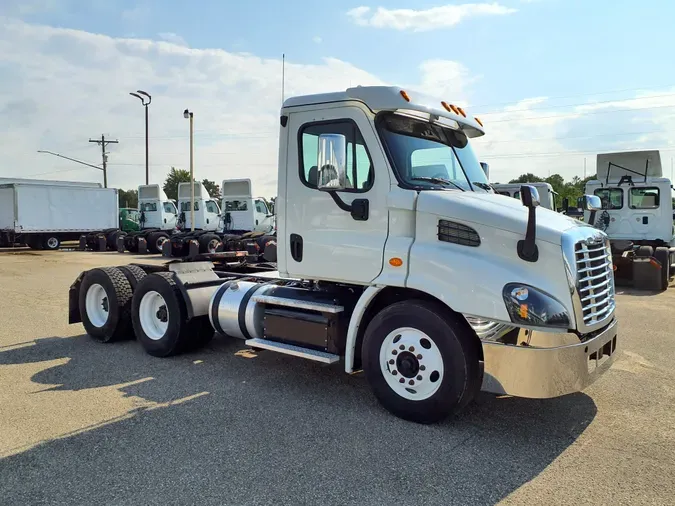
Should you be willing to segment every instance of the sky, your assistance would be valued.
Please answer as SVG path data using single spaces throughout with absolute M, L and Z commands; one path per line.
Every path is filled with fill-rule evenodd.
M 102 172 L 36 151 L 48 150 L 96 165 L 101 163 L 100 147 L 88 140 L 103 136 L 120 142 L 108 146 L 108 186 L 129 189 L 145 182 L 144 119 L 141 102 L 128 94 L 139 89 L 150 92 L 150 183 L 162 183 L 170 167 L 189 168 L 189 126 L 182 113 L 188 107 L 195 116 L 195 176 L 220 182 L 228 178 L 251 177 L 255 194 L 270 197 L 276 194 L 279 108 L 281 104 L 281 55 L 285 54 L 285 96 L 342 90 L 355 85 L 389 84 L 423 92 L 461 106 L 483 121 L 487 133 L 473 144 L 480 159 L 490 164 L 492 182 L 504 182 L 528 171 L 543 177 L 557 172 L 567 179 L 594 173 L 597 152 L 660 148 L 665 175 L 670 177 L 675 149 L 675 68 L 673 64 L 675 1 L 645 0 L 639 3 L 614 0 L 420 0 L 319 2 L 302 0 L 237 2 L 230 0 L 115 0 L 0 0 L 0 176 L 102 182 Z

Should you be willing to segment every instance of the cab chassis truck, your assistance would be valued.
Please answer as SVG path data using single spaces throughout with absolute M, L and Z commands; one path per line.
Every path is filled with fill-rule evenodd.
M 107 342 L 135 336 L 149 355 L 164 357 L 203 346 L 217 332 L 259 350 L 281 353 L 325 364 L 340 363 L 346 373 L 363 372 L 379 402 L 394 415 L 418 423 L 435 423 L 464 408 L 480 390 L 529 398 L 550 398 L 582 390 L 611 365 L 618 345 L 611 254 L 605 233 L 564 215 L 539 207 L 537 190 L 524 184 L 520 201 L 494 195 L 468 140 L 485 134 L 482 123 L 454 105 L 393 87 L 354 87 L 342 92 L 288 98 L 281 108 L 277 213 L 279 243 L 277 265 L 247 263 L 244 252 L 225 252 L 169 261 L 163 265 L 97 268 L 82 272 L 71 286 L 69 296 L 69 323 L 82 323 L 92 339 Z M 440 165 L 453 156 L 462 168 L 451 181 L 446 174 L 415 176 L 418 164 Z M 598 197 L 586 197 L 588 209 L 600 209 Z

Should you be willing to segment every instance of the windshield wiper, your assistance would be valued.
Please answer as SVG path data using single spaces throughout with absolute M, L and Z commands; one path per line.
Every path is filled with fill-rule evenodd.
M 489 183 L 477 182 L 472 182 L 472 184 L 478 187 L 487 191 L 489 190 L 493 190 L 494 192 L 494 187 L 490 184 Z
M 432 177 L 415 177 L 410 180 L 417 181 L 427 181 L 436 184 L 449 184 L 454 186 L 458 189 L 462 191 L 466 191 L 466 190 L 454 182 L 450 180 L 442 178 Z

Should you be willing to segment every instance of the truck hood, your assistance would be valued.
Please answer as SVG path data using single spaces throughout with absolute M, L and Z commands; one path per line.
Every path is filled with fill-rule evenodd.
M 418 212 L 424 212 L 434 214 L 467 223 L 473 222 L 478 224 L 503 230 L 525 236 L 528 219 L 528 210 L 519 199 L 497 194 L 453 191 L 421 191 L 418 197 L 417 206 Z M 537 225 L 536 232 L 537 239 L 560 245 L 562 233 L 571 228 L 588 225 L 580 221 L 539 206 L 536 210 Z

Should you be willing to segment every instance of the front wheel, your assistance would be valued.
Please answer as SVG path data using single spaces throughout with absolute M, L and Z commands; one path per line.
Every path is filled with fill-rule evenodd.
M 385 308 L 371 320 L 365 332 L 362 352 L 364 372 L 378 401 L 389 411 L 401 418 L 420 423 L 436 423 L 458 411 L 471 400 L 480 387 L 481 377 L 479 343 L 469 327 L 448 314 L 447 308 L 433 301 L 411 300 L 393 304 Z

